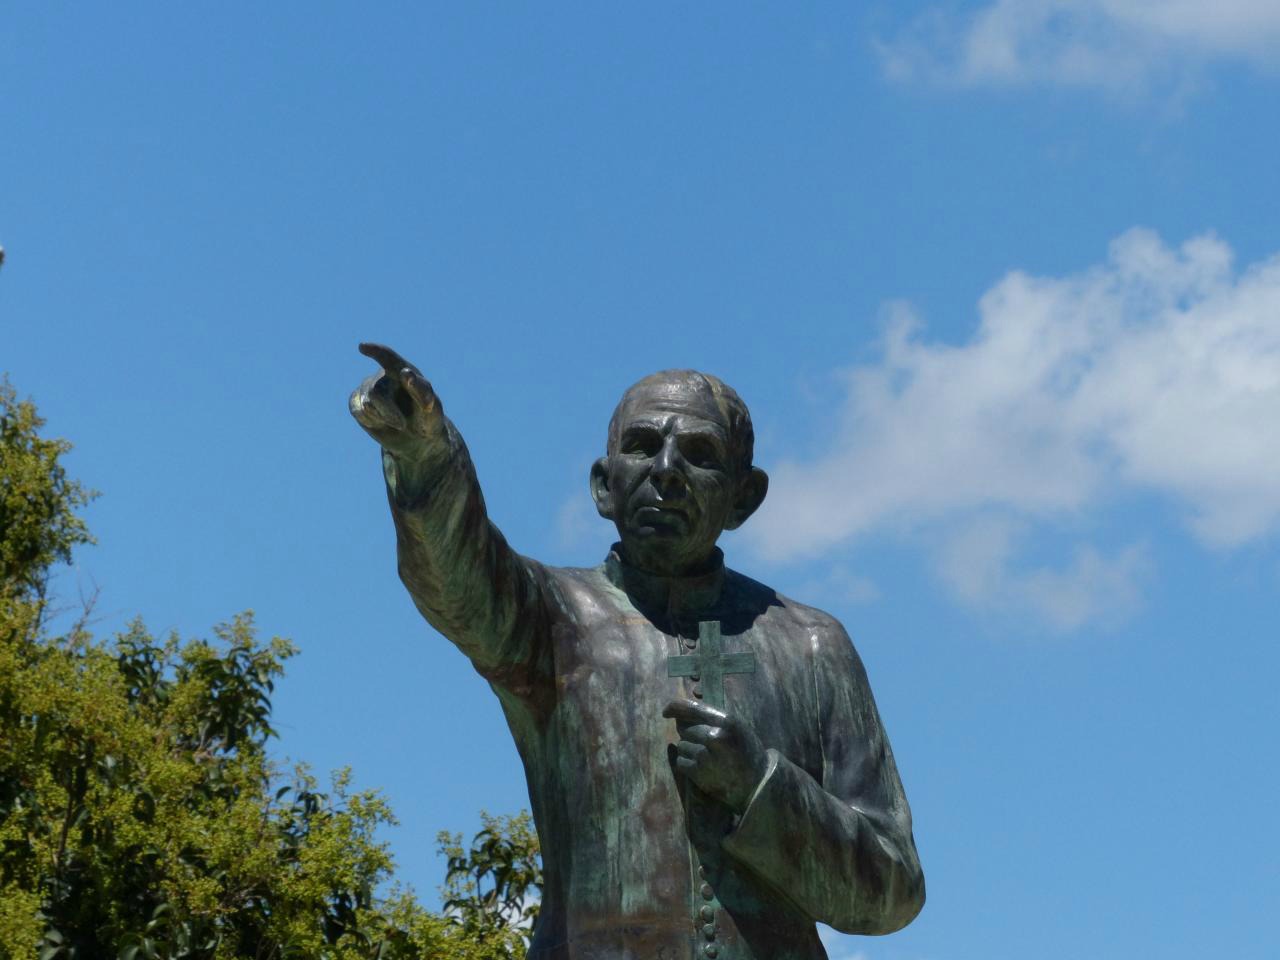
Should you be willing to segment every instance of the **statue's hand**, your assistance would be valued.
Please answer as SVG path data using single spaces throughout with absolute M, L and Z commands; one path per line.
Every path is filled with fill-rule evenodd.
M 676 719 L 680 740 L 675 746 L 675 767 L 705 792 L 719 799 L 739 813 L 744 811 L 756 787 L 764 776 L 768 762 L 766 750 L 752 731 L 724 712 L 695 700 L 677 698 L 669 702 L 663 712 L 663 717 Z
M 353 416 L 366 432 L 395 457 L 408 462 L 419 462 L 444 435 L 444 419 L 439 401 L 430 384 L 415 367 L 390 348 L 379 344 L 360 343 L 359 351 L 382 365 L 382 372 L 367 379 L 351 395 L 348 405 Z

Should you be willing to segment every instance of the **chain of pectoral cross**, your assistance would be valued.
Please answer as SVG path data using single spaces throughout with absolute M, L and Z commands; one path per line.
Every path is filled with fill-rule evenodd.
M 753 673 L 756 668 L 755 654 L 750 651 L 723 654 L 722 645 L 721 625 L 719 621 L 701 621 L 699 625 L 699 637 L 694 651 L 686 654 L 668 656 L 668 677 L 689 677 L 701 686 L 701 701 L 720 710 L 726 710 L 724 680 L 727 675 L 734 674 Z

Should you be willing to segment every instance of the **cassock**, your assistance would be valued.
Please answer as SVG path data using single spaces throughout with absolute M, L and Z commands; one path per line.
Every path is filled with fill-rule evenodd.
M 656 577 L 628 564 L 617 546 L 600 567 L 552 568 L 515 553 L 490 522 L 468 453 L 453 424 L 447 424 L 448 442 L 423 464 L 402 464 L 384 452 L 385 475 L 397 534 L 400 575 L 423 616 L 469 658 L 501 703 L 526 773 L 545 871 L 541 906 L 528 957 L 532 960 L 812 960 L 826 957 L 815 921 L 848 933 L 887 934 L 910 923 L 924 903 L 924 882 L 913 839 L 910 811 L 861 661 L 838 621 L 717 564 L 703 575 L 687 578 Z M 767 750 L 767 770 L 740 814 L 703 792 L 674 769 L 675 721 L 661 717 L 670 699 L 704 694 L 696 658 L 717 633 L 724 662 L 736 664 L 720 679 L 724 710 L 750 727 Z

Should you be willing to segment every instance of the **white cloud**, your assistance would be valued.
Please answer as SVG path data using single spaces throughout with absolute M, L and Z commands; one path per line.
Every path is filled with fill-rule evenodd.
M 556 514 L 556 532 L 560 547 L 565 548 L 575 547 L 599 538 L 598 534 L 604 522 L 600 517 L 586 491 L 579 490 L 563 501 Z
M 820 938 L 829 955 L 830 960 L 870 960 L 865 952 L 853 948 L 857 942 L 853 937 L 842 934 L 823 924 L 819 924 L 818 929 Z
M 1280 5 L 1273 0 L 1160 0 L 995 0 L 964 16 L 953 16 L 935 6 L 898 35 L 878 44 L 884 70 L 893 79 L 956 82 L 964 85 L 1046 83 L 1104 89 L 1125 95 L 1143 91 L 1156 82 L 1184 86 L 1193 80 L 1196 67 L 1213 59 L 1237 59 L 1265 67 L 1280 66 Z
M 1199 236 L 1172 250 L 1150 231 L 1135 228 L 1113 241 L 1106 263 L 1061 279 L 1011 272 L 981 297 L 976 333 L 959 346 L 927 341 L 909 306 L 892 307 L 879 361 L 842 373 L 848 395 L 826 452 L 809 461 L 775 465 L 769 501 L 743 532 L 765 558 L 780 559 L 821 552 L 874 532 L 926 530 L 948 545 L 939 552 L 939 572 L 960 596 L 974 601 L 1006 590 L 1066 627 L 1103 612 L 1086 605 L 1080 585 L 1087 583 L 1118 606 L 1132 604 L 1142 551 L 1130 547 L 1110 559 L 1085 549 L 1064 570 L 1011 573 L 1015 524 L 1002 536 L 989 518 L 1020 524 L 1056 523 L 1082 517 L 1120 493 L 1153 492 L 1180 506 L 1191 533 L 1205 544 L 1225 549 L 1265 538 L 1280 528 L 1280 255 L 1234 272 L 1230 248 L 1212 235 Z
M 565 474 L 566 488 L 572 491 L 564 496 L 554 516 L 554 534 L 559 547 L 563 550 L 573 550 L 590 545 L 599 546 L 601 542 L 609 543 L 612 533 L 609 522 L 600 517 L 589 492 L 587 480 L 594 457 L 585 454 L 575 462 L 572 469 Z
M 1076 546 L 1071 562 L 1062 568 L 1032 565 L 1022 569 L 1016 568 L 1017 549 L 1028 531 L 1007 516 L 981 517 L 944 536 L 936 559 L 939 576 L 958 597 L 973 606 L 991 612 L 1018 615 L 1028 611 L 1058 630 L 1073 630 L 1093 620 L 1116 621 L 1132 613 L 1140 604 L 1140 583 L 1150 567 L 1146 547 L 1134 543 L 1109 558 L 1088 544 Z
M 861 605 L 871 603 L 880 599 L 881 591 L 877 584 L 870 579 L 854 572 L 844 565 L 838 563 L 831 566 L 820 579 L 814 580 L 792 588 L 791 592 L 795 597 L 818 596 L 837 599 L 846 603 Z

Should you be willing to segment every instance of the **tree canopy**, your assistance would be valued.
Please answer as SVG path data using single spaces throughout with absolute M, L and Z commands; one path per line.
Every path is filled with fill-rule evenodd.
M 338 771 L 323 788 L 303 765 L 284 771 L 272 758 L 271 695 L 296 647 L 285 638 L 259 639 L 249 612 L 215 627 L 209 640 L 154 636 L 139 619 L 113 638 L 96 640 L 83 617 L 59 633 L 48 626 L 50 573 L 92 538 L 78 511 L 93 495 L 64 472 L 67 441 L 43 438 L 37 410 L 0 381 L 0 960 L 77 960 L 163 958 L 284 958 L 505 960 L 520 955 L 536 910 L 540 875 L 537 841 L 528 817 L 488 817 L 468 849 L 456 834 L 440 834 L 440 851 L 448 857 L 441 910 L 424 908 L 413 892 L 394 885 L 394 861 L 380 830 L 396 820 L 378 792 L 354 788 L 350 771 Z

